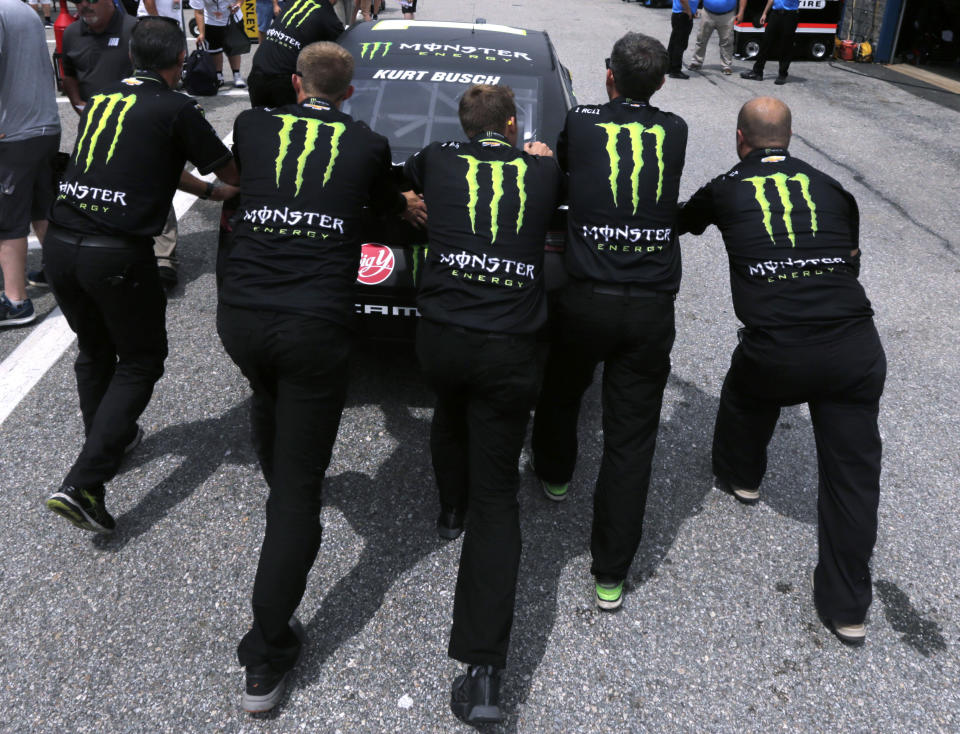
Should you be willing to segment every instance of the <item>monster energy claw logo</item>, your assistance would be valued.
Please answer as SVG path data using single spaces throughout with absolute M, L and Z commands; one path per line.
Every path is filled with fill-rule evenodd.
M 639 202 L 639 176 L 643 167 L 644 135 L 653 137 L 658 166 L 658 180 L 655 200 L 659 202 L 662 192 L 664 170 L 663 147 L 665 136 L 665 129 L 660 125 L 645 126 L 640 123 L 634 122 L 625 124 L 611 123 L 596 123 L 606 132 L 607 140 L 605 148 L 609 158 L 610 166 L 609 181 L 615 207 L 619 205 L 618 198 L 618 180 L 620 173 L 620 155 L 618 151 L 618 145 L 621 133 L 625 130 L 628 134 L 632 162 L 631 187 L 633 214 L 637 213 Z
M 375 57 L 379 51 L 381 57 L 388 54 L 392 45 L 392 42 L 368 42 L 364 43 L 361 43 L 361 58 L 371 59 Z
M 278 114 L 274 116 L 282 120 L 282 126 L 279 132 L 280 145 L 276 161 L 276 185 L 279 187 L 285 159 L 292 143 L 291 136 L 295 126 L 299 123 L 304 123 L 305 128 L 302 151 L 296 160 L 297 164 L 295 178 L 296 187 L 295 194 L 299 194 L 303 181 L 303 177 L 307 160 L 316 147 L 319 132 L 322 127 L 328 127 L 332 129 L 332 134 L 330 140 L 330 155 L 322 183 L 325 187 L 332 174 L 339 151 L 339 142 L 346 126 L 343 122 L 326 122 L 313 118 L 304 118 L 288 114 Z
M 793 206 L 788 181 L 795 181 L 799 184 L 801 194 L 809 210 L 811 221 L 812 234 L 816 237 L 817 225 L 816 208 L 810 194 L 810 180 L 807 175 L 800 173 L 790 176 L 781 172 L 766 176 L 756 176 L 744 179 L 744 183 L 751 183 L 754 188 L 755 197 L 762 210 L 764 226 L 772 242 L 776 242 L 773 231 L 771 205 L 765 191 L 765 185 L 768 180 L 773 181 L 783 207 L 783 221 L 792 247 L 796 247 L 796 239 L 793 227 Z
M 299 27 L 315 10 L 319 10 L 321 6 L 313 0 L 296 0 L 289 8 L 283 19 L 286 26 Z
M 491 170 L 491 177 L 492 195 L 490 204 L 491 226 L 491 242 L 495 242 L 498 234 L 498 227 L 499 205 L 504 193 L 504 170 L 507 165 L 516 169 L 516 183 L 519 201 L 519 210 L 517 216 L 516 230 L 518 234 L 523 224 L 526 199 L 525 184 L 526 162 L 519 158 L 511 161 L 483 161 L 469 155 L 460 155 L 459 157 L 467 161 L 468 165 L 466 176 L 469 194 L 468 207 L 472 232 L 476 235 L 476 208 L 479 196 L 479 185 L 478 174 L 481 165 L 489 166 Z
M 110 118 L 115 109 L 120 109 L 112 127 L 113 133 L 106 157 L 107 164 L 111 160 L 119 137 L 122 131 L 125 116 L 136 102 L 136 95 L 123 96 L 120 92 L 108 95 L 97 94 L 92 97 L 87 111 L 83 129 L 76 147 L 74 162 L 79 167 L 83 165 L 83 172 L 88 171 L 93 161 L 96 148 L 103 132 L 107 129 Z M 86 144 L 85 164 L 81 164 L 81 158 Z

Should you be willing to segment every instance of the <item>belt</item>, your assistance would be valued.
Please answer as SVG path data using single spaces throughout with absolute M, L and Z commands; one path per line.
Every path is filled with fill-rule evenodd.
M 675 300 L 676 294 L 671 292 L 654 290 L 645 287 L 638 284 L 630 283 L 619 284 L 596 281 L 582 281 L 587 284 L 595 294 L 637 298 L 655 299 L 670 303 Z
M 65 243 L 77 246 L 116 249 L 141 250 L 145 247 L 152 246 L 152 239 L 140 237 L 126 238 L 100 234 L 89 234 L 73 232 L 52 224 L 49 228 L 48 234 Z
M 479 330 L 461 326 L 445 324 L 443 326 L 456 332 L 468 335 L 478 335 L 492 341 L 506 341 L 516 337 L 516 335 L 500 332 L 494 332 Z

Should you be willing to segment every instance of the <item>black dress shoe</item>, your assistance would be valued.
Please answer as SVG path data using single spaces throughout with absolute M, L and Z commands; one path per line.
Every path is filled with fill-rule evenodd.
M 451 540 L 456 539 L 463 532 L 464 526 L 464 512 L 457 510 L 452 510 L 442 509 L 437 520 L 437 528 L 438 534 L 442 539 Z
M 777 85 L 782 85 L 786 84 L 787 80 L 787 75 L 783 74 L 782 75 L 778 75 L 774 83 Z
M 753 80 L 762 81 L 763 79 L 763 74 L 752 70 L 740 73 L 741 78 Z
M 690 79 L 689 75 L 681 71 L 669 72 L 669 77 L 675 79 Z
M 157 269 L 159 279 L 161 284 L 165 289 L 169 290 L 175 287 L 178 281 L 178 275 L 176 269 L 169 265 L 159 265 Z
M 499 702 L 500 677 L 502 671 L 491 666 L 470 665 L 466 674 L 458 676 L 453 682 L 451 694 L 451 710 L 457 718 L 468 723 L 487 723 L 500 722 L 503 718 L 498 704 Z

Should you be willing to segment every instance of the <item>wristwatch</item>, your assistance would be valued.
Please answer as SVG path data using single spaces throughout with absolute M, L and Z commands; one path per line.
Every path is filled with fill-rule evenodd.
M 199 198 L 205 200 L 209 199 L 213 192 L 215 188 L 214 183 L 210 182 L 206 182 L 206 188 L 204 192 L 199 195 Z

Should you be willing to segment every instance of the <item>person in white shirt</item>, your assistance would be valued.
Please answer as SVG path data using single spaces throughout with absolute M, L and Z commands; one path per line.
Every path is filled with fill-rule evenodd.
M 148 15 L 168 17 L 176 21 L 181 27 L 183 26 L 182 5 L 182 0 L 140 0 L 137 15 L 140 17 Z
M 238 3 L 233 3 L 229 0 L 190 0 L 190 6 L 193 10 L 198 31 L 197 42 L 198 47 L 204 47 L 211 55 L 218 77 L 219 82 L 223 84 L 223 75 L 222 71 L 227 27 L 231 14 L 241 7 Z M 246 88 L 246 83 L 240 72 L 241 54 L 233 54 L 227 43 L 226 51 L 233 75 L 233 84 L 235 88 Z

